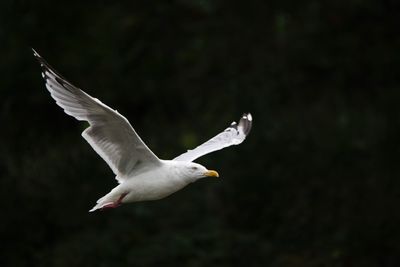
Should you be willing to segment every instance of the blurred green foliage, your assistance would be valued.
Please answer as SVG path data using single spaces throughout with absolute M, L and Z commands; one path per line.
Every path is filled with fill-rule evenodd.
M 243 2 L 198 0 L 152 1 L 37 1 L 7 0 L 0 3 L 0 100 L 1 144 L 0 149 L 1 243 L 0 266 L 343 266 L 400 266 L 399 238 L 400 170 L 399 166 L 400 104 L 399 66 L 400 61 L 399 6 L 395 0 L 353 0 L 324 3 L 317 1 L 247 1 Z M 200 158 L 199 162 L 220 172 L 222 180 L 204 179 L 161 201 L 130 204 L 111 211 L 87 213 L 96 200 L 116 185 L 112 173 L 79 134 L 87 126 L 64 114 L 45 90 L 38 65 L 31 54 L 30 47 L 37 49 L 56 69 L 74 83 L 125 115 L 152 150 L 162 158 L 169 159 L 211 137 L 248 110 L 254 115 L 254 129 L 244 144 Z

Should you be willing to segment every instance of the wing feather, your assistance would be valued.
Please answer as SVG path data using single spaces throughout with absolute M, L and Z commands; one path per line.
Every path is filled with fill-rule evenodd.
M 39 62 L 42 68 L 42 75 L 45 80 L 46 87 L 55 101 L 67 114 L 72 116 L 79 120 L 88 121 L 91 126 L 83 131 L 82 135 L 85 139 L 92 147 L 106 162 L 115 174 L 118 181 L 121 182 L 127 178 L 144 170 L 153 166 L 158 166 L 162 163 L 158 158 L 145 144 L 137 134 L 126 118 L 97 99 L 92 97 L 80 89 L 74 86 L 54 70 L 37 52 L 33 50 L 35 56 Z
M 234 122 L 226 129 L 222 132 L 217 135 L 206 142 L 197 147 L 182 154 L 173 160 L 180 161 L 185 161 L 190 162 L 202 156 L 207 154 L 233 145 L 237 145 L 243 142 L 249 133 L 251 129 L 252 125 L 252 117 L 250 113 L 243 115 L 238 124 Z

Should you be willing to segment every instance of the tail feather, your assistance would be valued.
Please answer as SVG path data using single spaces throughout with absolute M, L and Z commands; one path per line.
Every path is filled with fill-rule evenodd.
M 102 205 L 98 204 L 96 204 L 93 208 L 89 210 L 89 212 L 93 212 L 97 210 L 102 208 Z
M 112 201 L 100 201 L 100 198 L 97 202 L 97 203 L 93 208 L 89 210 L 89 212 L 93 212 L 99 209 L 101 209 L 107 206 L 109 206 L 115 203 Z M 101 198 L 104 199 L 105 199 L 105 197 Z
M 108 208 L 114 208 L 118 206 L 118 205 L 113 202 L 108 202 L 104 203 L 96 204 L 93 208 L 89 210 L 89 212 L 93 212 L 99 209 Z
M 119 195 L 117 192 L 116 187 L 107 194 L 104 196 L 97 200 L 96 205 L 91 209 L 88 211 L 91 212 L 96 211 L 96 210 L 104 208 L 104 207 L 112 204 L 117 202 L 119 197 Z

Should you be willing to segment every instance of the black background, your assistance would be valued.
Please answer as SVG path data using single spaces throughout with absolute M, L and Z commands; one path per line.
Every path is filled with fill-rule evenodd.
M 364 0 L 330 1 L 239 1 L 208 0 L 142 1 L 6 1 L 0 3 L 0 150 L 1 266 L 399 266 L 400 218 L 399 214 L 400 192 L 399 142 L 400 128 L 399 105 L 400 101 L 399 70 L 400 56 L 399 7 L 395 1 Z M 161 201 L 128 204 L 111 211 L 87 213 L 97 199 L 116 185 L 112 172 L 80 136 L 86 125 L 64 114 L 45 89 L 38 64 L 31 53 L 32 46 L 54 67 L 73 83 L 126 116 L 151 149 L 161 158 L 170 159 L 210 138 L 246 112 L 252 112 L 254 119 L 253 130 L 244 144 L 202 157 L 198 162 L 219 171 L 222 179 L 204 179 Z

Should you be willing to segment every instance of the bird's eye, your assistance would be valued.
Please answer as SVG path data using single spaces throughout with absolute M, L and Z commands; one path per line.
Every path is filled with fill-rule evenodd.
M 195 166 L 190 169 L 195 170 L 199 169 L 197 168 L 199 167 L 195 167 Z

